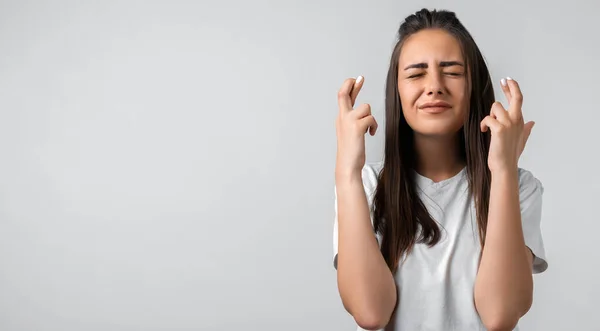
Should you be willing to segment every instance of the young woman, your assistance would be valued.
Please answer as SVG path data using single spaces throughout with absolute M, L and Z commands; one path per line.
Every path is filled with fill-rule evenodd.
M 353 106 L 364 81 L 362 77 L 345 80 L 338 94 L 339 110 L 336 126 L 338 147 L 335 172 L 336 190 L 334 237 L 334 264 L 337 270 L 338 289 L 344 306 L 360 327 L 369 330 L 492 330 L 518 330 L 518 321 L 531 307 L 533 288 L 532 273 L 544 272 L 547 265 L 540 227 L 543 186 L 530 172 L 518 167 L 518 161 L 534 123 L 524 123 L 521 106 L 523 98 L 518 83 L 509 77 L 499 82 L 508 102 L 506 107 L 496 101 L 488 68 L 473 38 L 452 12 L 422 10 L 406 18 L 399 30 L 399 40 L 393 51 L 386 84 L 386 115 L 384 161 L 365 165 L 365 133 L 375 134 L 378 127 L 368 104 Z

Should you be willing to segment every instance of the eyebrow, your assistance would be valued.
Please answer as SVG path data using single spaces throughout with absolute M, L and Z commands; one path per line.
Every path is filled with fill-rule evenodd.
M 464 66 L 461 62 L 455 61 L 444 61 L 440 62 L 440 67 L 460 66 L 464 67 Z M 406 70 L 416 68 L 420 69 L 424 69 L 428 68 L 428 64 L 426 63 L 416 63 L 410 65 L 403 69 Z

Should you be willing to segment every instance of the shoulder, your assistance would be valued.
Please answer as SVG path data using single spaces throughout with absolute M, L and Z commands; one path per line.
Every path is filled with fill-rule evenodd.
M 537 197 L 541 197 L 544 191 L 544 187 L 541 181 L 530 171 L 526 169 L 522 168 L 518 168 L 519 188 L 519 192 L 521 201 L 526 200 Z
M 365 164 L 362 170 L 362 179 L 365 190 L 368 194 L 373 194 L 376 189 L 378 181 L 379 176 L 384 164 L 382 160 L 377 162 L 371 162 Z
M 383 168 L 383 161 L 365 163 L 361 171 L 361 177 L 363 186 L 368 198 L 372 198 L 377 186 L 380 172 Z M 337 198 L 337 192 L 336 195 Z
M 529 170 L 522 168 L 518 168 L 518 172 L 519 184 L 520 190 L 527 189 L 533 189 L 537 188 L 543 191 L 543 185 L 541 181 L 534 174 L 534 173 Z

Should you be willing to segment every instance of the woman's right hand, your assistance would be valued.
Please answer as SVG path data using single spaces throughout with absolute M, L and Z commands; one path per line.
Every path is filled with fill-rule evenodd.
M 338 93 L 338 100 L 339 112 L 336 121 L 337 145 L 336 172 L 336 177 L 341 176 L 360 176 L 361 172 L 366 160 L 365 151 L 365 138 L 364 136 L 367 131 L 373 136 L 376 132 L 378 125 L 371 113 L 371 108 L 369 104 L 362 104 L 353 109 L 357 96 L 363 85 L 364 79 L 360 75 L 357 79 L 351 78 L 345 81 Z

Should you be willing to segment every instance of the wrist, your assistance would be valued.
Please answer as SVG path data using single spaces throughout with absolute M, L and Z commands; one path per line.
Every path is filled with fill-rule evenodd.
M 362 176 L 361 171 L 346 171 L 336 170 L 335 174 L 335 178 L 336 186 L 340 187 L 345 186 L 350 186 L 360 184 L 362 187 Z
M 508 168 L 503 168 L 491 171 L 491 175 L 493 181 L 495 179 L 502 180 L 517 180 L 518 178 L 518 167 L 512 167 Z

